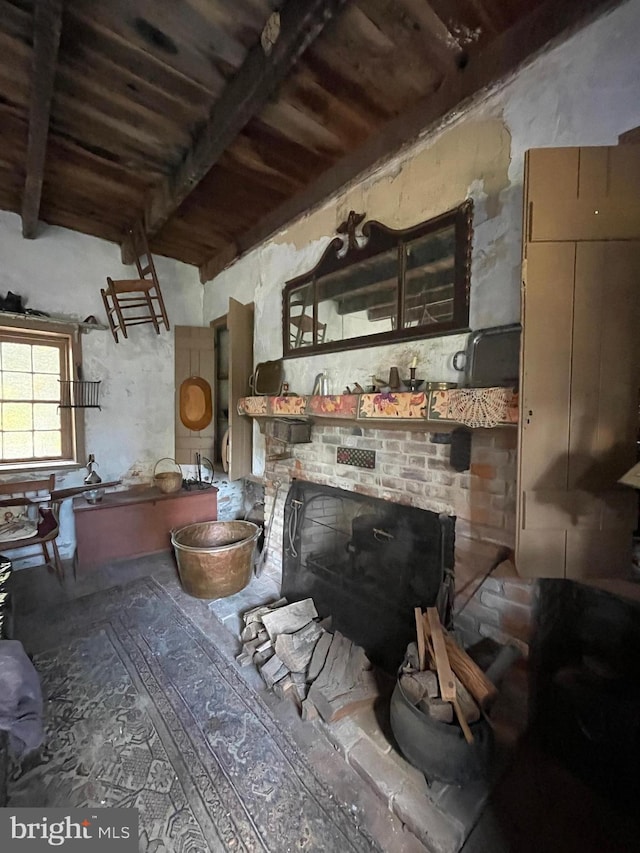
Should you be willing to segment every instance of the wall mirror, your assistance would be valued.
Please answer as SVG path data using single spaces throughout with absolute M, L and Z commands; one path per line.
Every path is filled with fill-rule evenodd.
M 468 200 L 456 209 L 407 229 L 393 230 L 374 220 L 363 223 L 364 215 L 352 211 L 313 269 L 287 282 L 283 294 L 283 337 L 285 357 L 296 357 L 318 352 L 343 350 L 468 330 L 470 266 L 472 231 L 472 201 Z

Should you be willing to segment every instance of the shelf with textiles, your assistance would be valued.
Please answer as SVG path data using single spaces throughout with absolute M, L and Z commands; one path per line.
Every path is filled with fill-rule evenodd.
M 385 428 L 397 422 L 406 428 L 412 424 L 420 425 L 424 422 L 463 425 L 471 428 L 513 426 L 518 424 L 518 393 L 516 389 L 498 387 L 494 388 L 460 388 L 420 392 L 392 392 L 351 395 L 300 396 L 246 397 L 238 400 L 238 413 L 259 419 L 274 418 L 297 418 L 337 420 L 349 422 L 377 421 L 383 423 Z

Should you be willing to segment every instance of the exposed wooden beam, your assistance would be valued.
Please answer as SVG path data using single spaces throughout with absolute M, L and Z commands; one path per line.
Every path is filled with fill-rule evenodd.
M 259 223 L 222 249 L 200 267 L 200 278 L 203 283 L 213 278 L 240 256 L 265 240 L 305 213 L 319 207 L 335 194 L 362 177 L 376 166 L 415 142 L 421 136 L 438 128 L 446 117 L 483 91 L 488 89 L 516 71 L 527 60 L 545 48 L 549 43 L 608 10 L 622 4 L 623 0 L 547 0 L 543 4 L 476 53 L 470 51 L 468 63 L 463 69 L 452 71 L 437 90 L 404 114 L 393 120 L 357 150 L 343 158 L 306 189 L 263 218 Z
M 50 116 L 62 22 L 63 0 L 35 0 L 34 13 L 33 62 L 27 153 L 26 160 L 26 175 L 21 208 L 23 237 L 32 238 L 36 237 L 42 191 Z
M 198 135 L 176 172 L 150 193 L 146 201 L 145 228 L 149 236 L 156 234 L 213 166 L 227 147 L 254 116 L 261 111 L 276 88 L 286 77 L 298 59 L 323 30 L 326 25 L 346 4 L 349 0 L 288 0 L 279 12 L 279 32 L 270 48 L 266 50 L 261 41 L 248 54 L 243 64 L 215 103 L 205 126 Z

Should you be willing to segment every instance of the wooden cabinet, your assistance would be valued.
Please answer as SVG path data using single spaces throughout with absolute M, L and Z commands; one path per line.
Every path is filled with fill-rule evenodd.
M 640 373 L 640 146 L 598 148 L 539 149 L 528 152 L 526 161 L 524 251 L 522 303 L 522 354 L 516 564 L 522 576 L 584 578 L 627 576 L 631 565 L 632 532 L 637 524 L 637 493 L 617 483 L 619 477 L 635 463 Z
M 76 557 L 80 571 L 92 568 L 110 561 L 170 550 L 170 530 L 195 522 L 217 519 L 217 489 L 213 488 L 200 491 L 181 491 L 167 496 L 155 488 L 148 488 L 109 493 L 105 495 L 99 504 L 90 504 L 80 496 L 73 500 L 77 545 Z

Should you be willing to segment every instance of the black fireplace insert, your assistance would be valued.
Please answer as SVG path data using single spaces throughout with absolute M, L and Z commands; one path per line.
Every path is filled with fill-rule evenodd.
M 334 628 L 364 648 L 374 663 L 391 674 L 396 672 L 408 643 L 415 638 L 414 607 L 440 606 L 442 612 L 449 613 L 453 586 L 455 518 L 327 486 L 297 480 L 292 483 L 285 505 L 283 556 L 283 594 L 291 601 L 312 597 L 321 616 L 332 616 Z

